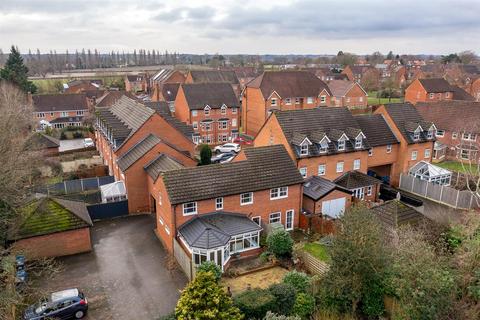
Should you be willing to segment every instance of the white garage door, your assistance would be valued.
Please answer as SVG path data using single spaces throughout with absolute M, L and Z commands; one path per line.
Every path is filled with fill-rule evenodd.
M 328 216 L 332 218 L 339 218 L 343 213 L 345 209 L 346 199 L 347 198 L 338 198 L 340 199 L 336 199 L 322 202 L 322 214 Z

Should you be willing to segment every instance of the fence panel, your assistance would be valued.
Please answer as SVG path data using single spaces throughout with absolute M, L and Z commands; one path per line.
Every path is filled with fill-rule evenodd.
M 95 190 L 99 188 L 98 178 L 96 177 L 92 178 L 87 178 L 83 179 L 83 190 L 86 191 L 91 190 Z
M 74 180 L 64 181 L 66 188 L 66 192 L 67 194 L 74 193 L 79 193 L 83 191 L 82 183 L 81 179 L 77 179 L 79 180 Z
M 37 192 L 46 192 L 49 194 L 58 195 L 67 194 L 80 193 L 86 191 L 97 190 L 101 186 L 106 184 L 113 183 L 116 179 L 112 176 L 101 176 L 103 177 L 86 178 L 82 179 L 68 180 L 37 189 Z
M 190 281 L 192 281 L 195 276 L 195 269 L 192 264 L 192 262 L 190 258 L 185 252 L 176 239 L 174 239 L 174 255 L 177 262 L 189 280 Z
M 92 220 L 100 220 L 107 219 L 124 216 L 128 215 L 128 200 L 122 200 L 124 201 L 106 203 L 102 203 L 90 205 L 86 206 Z
M 428 182 L 419 179 L 415 179 L 413 184 L 413 188 L 412 192 L 418 194 L 425 195 Z
M 115 182 L 115 180 L 114 176 L 105 176 L 101 177 L 98 177 L 99 183 L 100 186 L 111 183 Z
M 444 190 L 443 190 L 441 202 L 448 204 L 452 206 L 456 206 L 456 202 L 457 196 L 458 191 L 452 188 L 448 187 L 444 187 Z
M 428 198 L 434 199 L 438 201 L 440 201 L 441 200 L 442 190 L 443 187 L 440 185 L 430 183 L 428 186 L 426 196 Z
M 307 252 L 303 250 L 300 250 L 296 253 L 298 253 L 304 263 L 306 268 L 310 273 L 318 275 L 323 275 L 327 273 L 329 269 L 329 265 L 328 264 L 324 262 L 319 260 Z

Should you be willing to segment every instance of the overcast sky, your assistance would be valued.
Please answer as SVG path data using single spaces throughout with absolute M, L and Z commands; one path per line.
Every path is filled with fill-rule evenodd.
M 480 53 L 480 0 L 275 0 L 146 0 L 142 1 L 126 0 L 0 0 L 0 47 L 6 52 L 11 44 L 17 45 L 22 52 L 38 48 L 43 51 L 54 49 L 60 52 L 84 48 L 96 48 L 102 51 L 120 50 L 131 51 L 135 48 L 155 49 L 200 54 L 207 53 L 288 54 L 334 54 L 341 50 L 360 54 L 378 51 L 385 53 L 392 49 L 395 53 L 423 53 L 442 54 L 470 50 Z

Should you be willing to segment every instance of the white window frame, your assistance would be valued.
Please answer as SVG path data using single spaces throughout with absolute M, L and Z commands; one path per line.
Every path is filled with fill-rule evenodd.
M 226 115 L 227 113 L 227 107 L 226 106 L 222 106 L 221 109 L 221 113 L 222 115 Z
M 272 188 L 270 191 L 270 200 L 273 200 L 287 198 L 288 196 L 288 186 L 286 186 L 282 187 Z
M 418 151 L 414 150 L 416 151 L 412 151 L 411 156 L 411 160 L 417 160 L 418 156 Z
M 427 138 L 429 139 L 433 139 L 434 137 L 434 130 L 428 130 L 427 134 Z
M 431 150 L 429 149 L 425 149 L 424 152 L 424 158 L 430 158 L 431 154 Z
M 236 107 L 232 107 L 231 110 L 232 110 L 232 114 L 237 114 L 237 108 Z
M 43 112 L 39 112 L 38 114 L 37 112 L 37 117 L 40 118 L 45 118 L 45 113 Z
M 254 216 L 256 217 L 252 217 L 252 221 L 259 225 L 260 227 L 261 225 L 261 216 Z M 258 222 L 255 221 L 257 220 Z
M 217 197 L 215 200 L 215 209 L 218 210 L 223 210 L 224 206 L 224 198 L 222 197 Z
M 198 114 L 197 110 L 192 110 L 192 117 L 196 117 Z
M 363 142 L 363 138 L 361 137 L 357 137 L 355 140 L 355 149 L 359 149 L 362 148 Z
M 294 227 L 295 211 L 292 209 L 285 211 L 285 230 L 290 231 L 294 229 Z M 291 219 L 290 224 L 289 226 L 288 219 L 289 213 L 291 213 Z
M 336 173 L 340 173 L 344 172 L 344 161 L 338 161 L 336 165 Z
M 232 120 L 232 127 L 237 127 L 237 120 L 238 119 L 234 118 Z
M 197 214 L 198 210 L 198 206 L 197 202 L 190 202 L 182 204 L 182 208 L 183 216 L 188 216 Z M 185 212 L 190 210 L 193 209 L 193 211 L 189 212 Z M 192 207 L 186 207 L 190 205 L 192 205 Z
M 436 137 L 444 137 L 445 133 L 445 130 L 437 130 L 436 133 Z
M 271 98 L 270 101 L 270 106 L 275 107 L 278 105 L 277 102 L 277 98 Z
M 457 139 L 458 137 L 458 133 L 456 132 L 452 132 L 452 139 Z
M 318 167 L 318 175 L 320 176 L 324 176 L 326 173 L 326 164 L 320 164 Z
M 430 93 L 429 95 L 429 99 L 434 99 L 434 93 Z
M 297 97 L 295 99 L 295 104 L 300 104 L 300 99 L 301 98 Z
M 309 154 L 308 151 L 309 146 L 308 143 L 304 143 L 300 145 L 300 156 L 307 156 Z
M 386 153 L 391 153 L 392 151 L 392 145 L 390 144 L 386 146 Z
M 361 166 L 361 160 L 359 159 L 355 159 L 353 163 L 353 170 L 360 170 Z
M 302 167 L 298 169 L 300 170 L 299 171 L 303 178 L 306 178 L 307 176 L 307 167 Z
M 66 111 L 62 112 L 61 113 L 61 117 L 68 117 L 68 115 L 69 117 L 68 112 L 64 112 Z
M 240 205 L 248 205 L 253 204 L 253 192 L 248 192 L 240 194 Z M 247 202 L 245 202 L 245 198 L 246 198 L 248 194 L 249 198 L 251 199 Z
M 323 95 L 321 96 L 320 97 L 320 102 L 322 103 L 326 103 L 326 97 L 327 96 Z
M 192 126 L 194 130 L 198 130 L 198 122 L 194 121 L 192 124 Z
M 373 156 L 373 148 L 370 148 L 368 151 L 368 156 L 371 157 Z
M 365 196 L 365 189 L 364 187 L 360 187 L 360 188 L 353 189 L 353 195 L 355 198 L 363 200 Z
M 339 140 L 338 143 L 338 151 L 344 151 L 346 148 L 346 144 L 345 140 Z
M 84 115 L 84 111 L 82 110 L 78 110 L 77 112 L 76 110 L 76 115 L 79 116 L 83 116 Z
M 415 131 L 413 136 L 413 140 L 416 141 L 420 140 L 420 133 L 419 131 Z
M 307 97 L 307 104 L 313 104 L 314 102 L 314 98 L 312 97 Z
M 201 137 L 199 136 L 194 135 L 192 136 L 192 140 L 195 144 L 199 144 L 201 140 Z
M 463 160 L 469 160 L 470 158 L 470 151 L 466 149 L 460 149 L 460 158 Z M 464 152 L 466 153 L 466 157 L 464 157 Z
M 367 196 L 371 196 L 373 193 L 373 186 L 367 186 Z
M 285 105 L 291 105 L 292 103 L 291 98 L 285 98 Z
M 205 116 L 209 116 L 210 114 L 211 108 L 208 106 L 207 105 L 204 109 L 204 114 Z
M 228 129 L 228 121 L 224 120 L 220 120 L 222 121 L 218 121 L 218 129 L 220 130 L 224 130 Z
M 269 224 L 276 223 L 281 223 L 281 212 L 274 212 L 269 214 Z M 272 222 L 272 219 L 276 221 Z M 275 217 L 272 216 L 275 215 Z M 278 221 L 275 220 L 279 219 L 278 220 Z

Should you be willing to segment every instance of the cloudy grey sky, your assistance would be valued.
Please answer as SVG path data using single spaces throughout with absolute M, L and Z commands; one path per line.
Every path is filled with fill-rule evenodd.
M 391 50 L 397 53 L 431 53 L 440 54 L 470 50 L 480 53 L 480 0 L 256 0 L 146 0 L 142 1 L 126 0 L 0 0 L 0 46 L 5 52 L 11 44 L 17 45 L 22 52 L 32 49 L 65 51 L 86 48 L 96 48 L 102 51 L 121 50 L 129 51 L 140 48 L 166 50 L 187 53 L 219 53 L 282 54 L 289 53 L 304 54 L 335 53 L 340 50 L 358 53 L 370 53 L 378 50 L 385 53 Z

